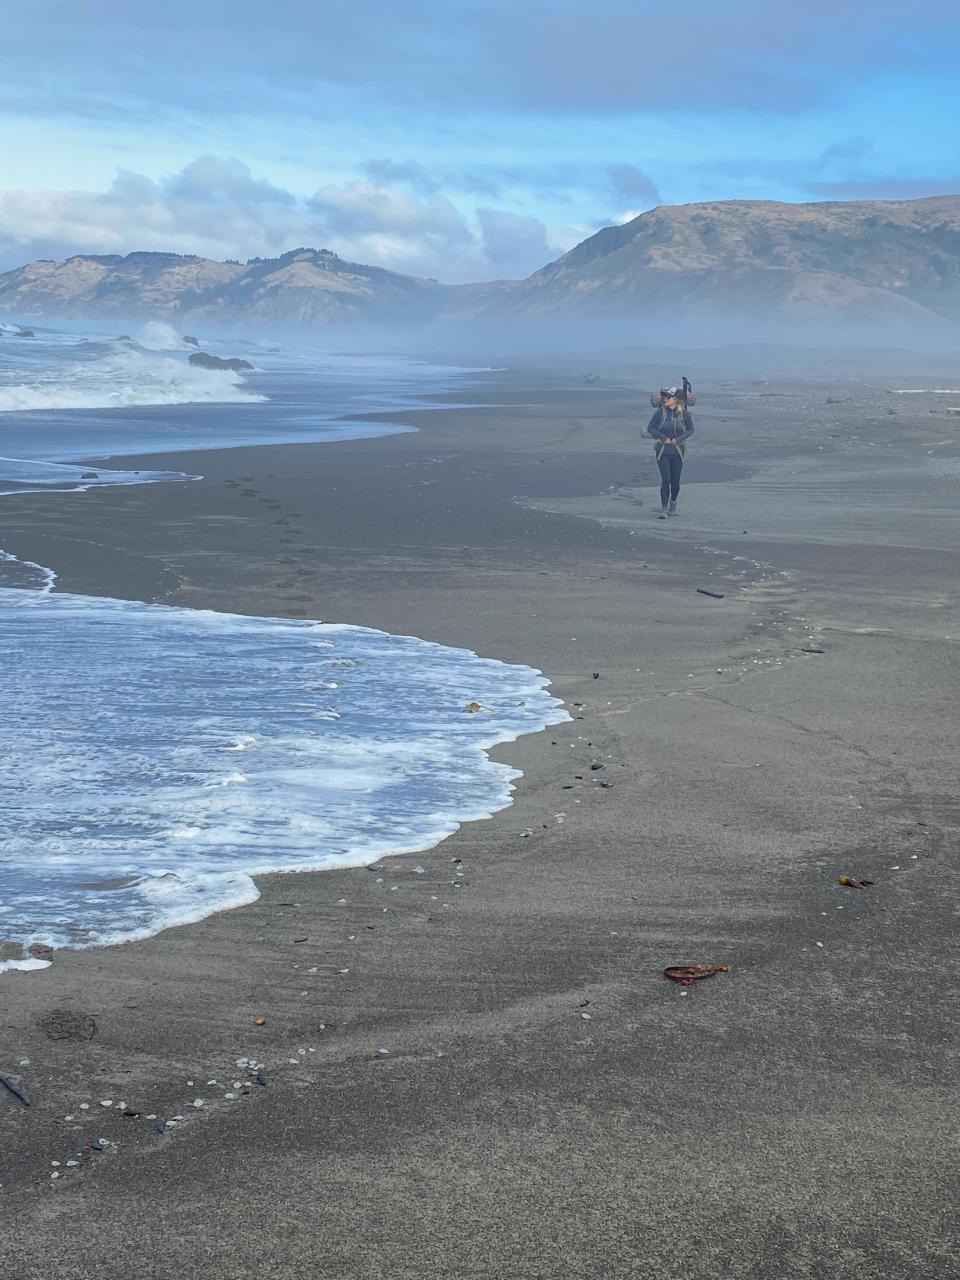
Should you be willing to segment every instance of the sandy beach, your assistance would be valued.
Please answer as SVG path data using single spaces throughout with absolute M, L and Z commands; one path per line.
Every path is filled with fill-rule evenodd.
M 0 1070 L 25 1082 L 34 1105 L 0 1095 L 0 1186 L 5 1275 L 21 1280 L 261 1274 L 370 1280 L 591 1277 L 936 1278 L 960 1274 L 956 984 L 958 595 L 960 424 L 947 397 L 893 397 L 912 369 L 866 378 L 704 375 L 678 520 L 658 521 L 647 393 L 662 374 L 610 362 L 589 386 L 575 364 L 506 369 L 469 395 L 476 407 L 405 414 L 417 432 L 370 440 L 167 455 L 136 464 L 203 475 L 196 483 L 4 498 L 4 548 L 57 570 L 60 590 L 234 612 L 354 623 L 458 646 L 544 671 L 572 720 L 497 749 L 494 756 L 524 771 L 512 806 L 428 850 L 363 869 L 265 878 L 259 902 L 127 946 L 58 954 L 48 970 L 0 975 Z M 725 964 L 729 971 L 685 989 L 663 979 L 665 965 Z

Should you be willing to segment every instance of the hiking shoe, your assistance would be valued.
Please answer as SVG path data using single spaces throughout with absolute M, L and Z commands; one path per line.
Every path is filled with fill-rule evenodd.
M 677 501 L 671 501 L 665 513 L 670 516 L 676 516 L 679 514 Z

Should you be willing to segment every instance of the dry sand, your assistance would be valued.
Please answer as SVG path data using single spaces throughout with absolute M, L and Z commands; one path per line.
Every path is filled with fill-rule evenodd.
M 242 612 L 316 617 L 406 632 L 544 669 L 576 718 L 495 753 L 524 771 L 513 806 L 425 853 L 366 870 L 266 878 L 260 902 L 120 949 L 58 954 L 51 969 L 2 977 L 0 1071 L 16 1071 L 35 1097 L 32 1109 L 0 1097 L 0 1171 L 4 1274 L 17 1280 L 148 1277 L 536 1278 L 557 1277 L 946 1277 L 960 1275 L 956 1002 L 957 474 L 960 427 L 943 412 L 895 401 L 879 383 L 713 381 L 699 405 L 679 519 L 658 523 L 642 387 L 609 371 L 593 386 L 559 367 L 496 376 L 476 409 L 413 415 L 420 433 L 373 441 L 200 454 L 158 463 L 205 474 L 193 485 L 4 499 L 4 547 L 58 568 L 61 588 Z M 683 992 L 660 975 L 676 962 L 726 963 L 731 971 Z M 166 1131 L 99 1105 L 103 1099 L 183 1122 Z M 262 1060 L 265 1085 L 233 1091 L 240 1057 Z M 838 886 L 838 875 L 874 880 L 866 891 Z

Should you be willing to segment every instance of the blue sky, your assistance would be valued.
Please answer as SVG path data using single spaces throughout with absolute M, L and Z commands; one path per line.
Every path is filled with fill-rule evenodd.
M 807 0 L 801 7 L 756 0 L 688 0 L 681 7 L 641 0 L 443 0 L 296 0 L 165 0 L 6 0 L 0 70 L 0 271 L 41 256 L 149 248 L 244 259 L 306 244 L 334 249 L 345 257 L 449 281 L 524 276 L 599 228 L 661 203 L 740 198 L 789 200 L 904 198 L 960 191 L 960 5 L 954 0 Z

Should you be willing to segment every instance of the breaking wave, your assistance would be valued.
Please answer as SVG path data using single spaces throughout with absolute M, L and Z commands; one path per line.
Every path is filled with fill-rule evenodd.
M 38 370 L 29 381 L 0 386 L 0 412 L 19 412 L 206 403 L 257 403 L 267 398 L 248 389 L 239 373 L 227 370 L 209 370 L 191 366 L 184 358 L 110 344 L 115 349 L 100 359 Z

